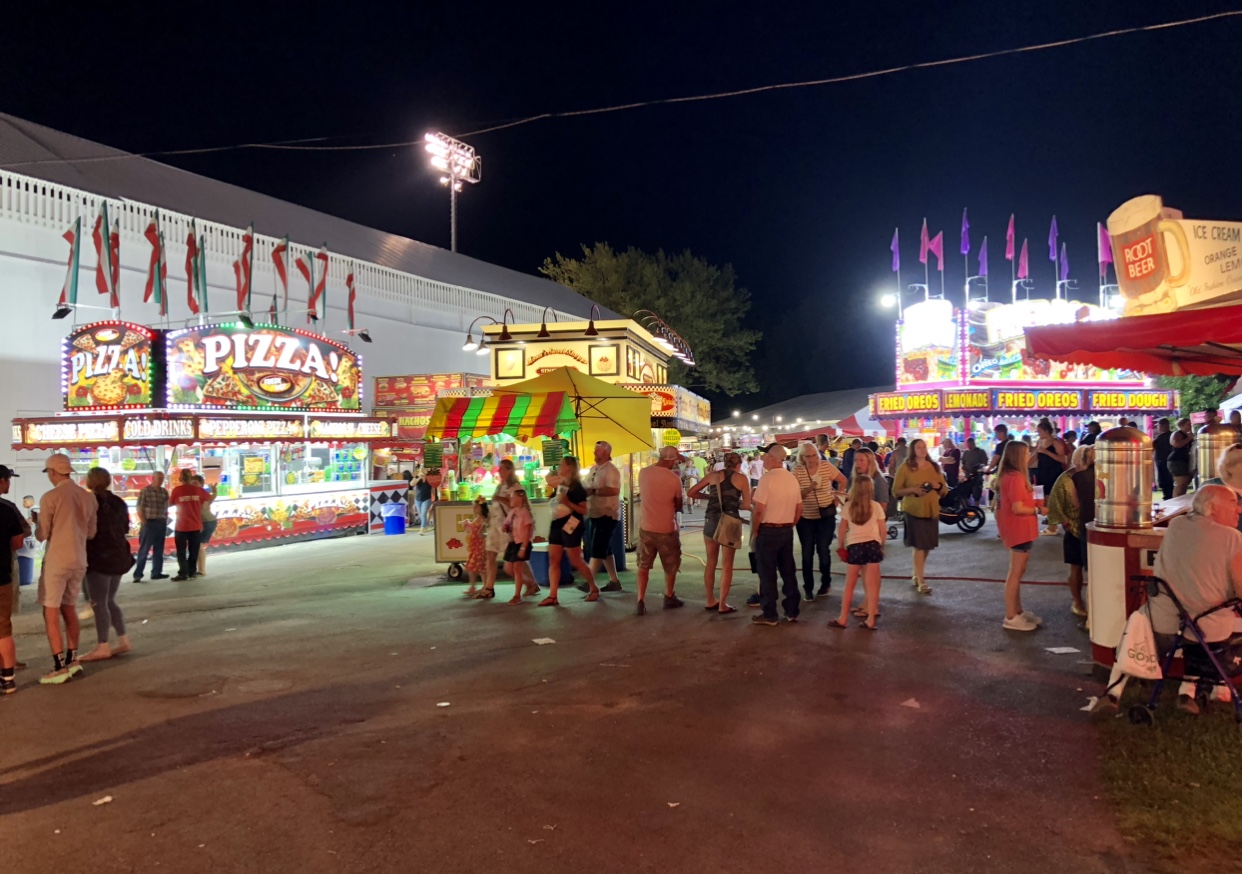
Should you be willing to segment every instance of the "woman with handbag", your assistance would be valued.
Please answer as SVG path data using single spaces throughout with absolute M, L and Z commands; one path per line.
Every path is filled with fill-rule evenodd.
M 917 438 L 909 443 L 909 453 L 905 460 L 896 467 L 891 492 L 893 496 L 902 499 L 905 532 L 904 543 L 913 550 L 913 566 L 912 583 L 919 594 L 930 595 L 932 591 L 925 581 L 925 565 L 929 552 L 938 547 L 940 496 L 947 491 L 947 484 L 936 463 L 930 459 L 926 443 L 922 438 Z
M 96 535 L 86 542 L 87 566 L 85 585 L 94 613 L 98 643 L 92 651 L 80 657 L 83 662 L 99 661 L 129 652 L 132 648 L 126 633 L 123 614 L 116 600 L 121 578 L 136 564 L 127 539 L 130 526 L 129 510 L 126 502 L 110 491 L 111 475 L 106 469 L 96 467 L 89 470 L 86 476 L 86 487 L 95 494 L 98 505 Z M 109 634 L 114 627 L 118 636 L 116 647 L 109 646 Z
M 705 495 L 707 500 L 703 534 L 707 556 L 704 575 L 706 598 L 706 610 L 725 614 L 737 612 L 727 601 L 732 581 L 734 557 L 743 540 L 740 511 L 751 509 L 751 490 L 747 476 L 741 472 L 742 458 L 737 452 L 728 452 L 724 457 L 724 470 L 711 472 L 689 489 L 687 497 L 693 500 Z M 715 598 L 715 573 L 718 562 L 721 567 L 720 598 Z
M 589 593 L 584 600 L 591 602 L 598 601 L 600 593 L 591 570 L 583 556 L 582 547 L 585 515 L 587 511 L 587 491 L 581 480 L 579 462 L 575 456 L 563 456 L 560 466 L 560 484 L 553 502 L 553 516 L 548 539 L 548 559 L 549 595 L 539 602 L 538 607 L 557 606 L 562 556 L 567 553 L 573 568 L 582 574 L 589 587 Z
M 834 537 L 836 520 L 837 486 L 843 491 L 848 487 L 848 480 L 831 462 L 821 460 L 817 449 L 812 443 L 803 443 L 798 450 L 798 462 L 792 471 L 796 478 L 801 492 L 803 509 L 801 517 L 796 524 L 796 531 L 801 547 L 801 566 L 805 601 L 813 601 L 817 594 L 814 585 L 814 561 L 818 554 L 821 580 L 818 595 L 823 596 L 828 593 L 831 583 L 831 543 Z

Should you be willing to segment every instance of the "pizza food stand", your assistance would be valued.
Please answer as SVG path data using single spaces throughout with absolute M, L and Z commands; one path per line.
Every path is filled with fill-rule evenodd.
M 106 467 L 113 475 L 113 491 L 134 507 L 138 495 L 158 470 L 174 481 L 180 468 L 195 469 L 218 491 L 213 509 L 219 521 L 213 547 L 315 538 L 382 527 L 376 503 L 404 503 L 404 484 L 371 480 L 370 450 L 392 443 L 395 429 L 390 419 L 361 416 L 361 360 L 345 345 L 308 331 L 272 325 L 211 324 L 166 331 L 123 321 L 103 321 L 77 327 L 63 343 L 61 377 L 64 412 L 54 416 L 13 420 L 12 446 L 16 450 L 65 452 L 80 482 L 92 466 Z

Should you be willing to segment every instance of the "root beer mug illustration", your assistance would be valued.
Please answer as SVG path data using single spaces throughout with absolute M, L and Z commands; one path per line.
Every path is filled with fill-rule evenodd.
M 1176 301 L 1170 290 L 1185 284 L 1190 274 L 1190 251 L 1185 234 L 1179 222 L 1163 217 L 1163 200 L 1157 195 L 1144 195 L 1127 201 L 1110 215 L 1107 222 L 1119 287 L 1125 298 L 1126 313 L 1172 311 L 1176 306 Z M 1168 254 L 1168 237 L 1172 237 L 1179 251 L 1180 270 L 1172 275 Z

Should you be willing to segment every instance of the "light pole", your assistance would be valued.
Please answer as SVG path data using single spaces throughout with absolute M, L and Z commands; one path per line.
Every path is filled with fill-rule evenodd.
M 450 189 L 450 248 L 454 253 L 457 249 L 457 237 L 456 200 L 465 183 L 477 184 L 481 179 L 481 159 L 472 146 L 441 133 L 435 132 L 425 134 L 425 150 L 431 154 L 430 166 L 441 173 L 440 182 Z

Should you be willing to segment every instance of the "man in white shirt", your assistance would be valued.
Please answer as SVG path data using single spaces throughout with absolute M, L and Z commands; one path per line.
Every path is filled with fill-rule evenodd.
M 748 472 L 752 489 L 758 486 L 759 482 L 763 475 L 765 469 L 761 453 L 756 453 L 748 463 Z
M 72 466 L 67 455 L 57 453 L 49 456 L 44 470 L 54 487 L 41 497 L 35 537 L 46 546 L 38 589 L 38 601 L 43 607 L 46 631 L 54 662 L 54 670 L 41 678 L 41 684 L 59 685 L 83 672 L 76 655 L 79 638 L 79 625 L 76 607 L 87 565 L 85 542 L 95 536 L 97 520 L 97 498 L 74 482 Z M 63 617 L 66 634 L 62 636 L 60 621 Z
M 598 579 L 601 567 L 607 568 L 610 582 L 599 589 L 603 592 L 619 592 L 624 591 L 617 576 L 616 561 L 610 547 L 614 533 L 620 519 L 621 473 L 611 459 L 611 445 L 605 441 L 598 441 L 595 447 L 594 456 L 595 463 L 584 479 L 587 495 L 588 516 L 587 537 L 584 547 L 592 569 Z M 580 585 L 579 589 L 590 590 L 586 585 Z
M 778 571 L 782 581 L 783 605 L 787 621 L 797 622 L 801 603 L 793 550 L 793 532 L 803 510 L 803 499 L 796 477 L 782 466 L 788 453 L 779 443 L 761 447 L 766 471 L 753 495 L 752 534 L 760 585 L 760 605 L 762 613 L 751 618 L 758 625 L 776 626 L 780 623 L 777 608 L 777 577 Z

